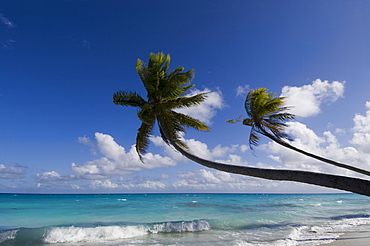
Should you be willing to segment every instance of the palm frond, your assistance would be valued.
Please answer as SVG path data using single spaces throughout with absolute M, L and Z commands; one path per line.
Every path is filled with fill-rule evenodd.
M 195 86 L 196 85 L 190 85 L 190 83 L 194 75 L 193 69 L 186 72 L 181 72 L 185 68 L 181 67 L 179 67 L 169 75 L 161 86 L 162 86 L 162 96 L 168 100 L 172 100 L 183 95 L 189 91 L 189 90 Z
M 142 161 L 142 155 L 145 154 L 150 142 L 149 138 L 152 133 L 154 126 L 155 121 L 153 121 L 152 124 L 150 124 L 142 123 L 138 131 L 136 139 L 136 150 L 139 155 L 139 156 Z
M 252 150 L 253 150 L 253 146 L 258 146 L 258 141 L 259 143 L 260 138 L 257 134 L 257 133 L 253 127 L 250 132 L 249 139 L 249 145 Z
M 143 122 L 147 124 L 153 124 L 154 120 L 155 122 L 155 116 L 152 107 L 152 105 L 148 104 L 145 105 L 145 106 L 141 108 L 141 109 L 137 114 L 138 118 Z
M 169 119 L 165 117 L 161 117 L 159 121 L 159 123 L 161 126 L 161 135 L 163 140 L 168 144 L 170 144 L 168 139 L 165 136 L 162 131 L 162 130 L 166 132 L 168 136 L 180 146 L 185 149 L 187 150 L 189 149 L 187 145 L 181 140 L 181 133 L 184 132 L 184 127 L 182 126 L 175 120 L 173 118 Z
M 239 118 L 237 119 L 227 120 L 226 123 L 233 123 L 242 122 L 246 119 Z
M 185 108 L 199 105 L 200 104 L 207 98 L 208 94 L 209 93 L 200 93 L 193 96 L 187 97 L 177 97 L 176 99 L 165 102 L 163 103 L 165 104 L 170 108 Z
M 119 91 L 113 94 L 113 103 L 119 105 L 125 106 L 142 107 L 146 104 L 146 102 L 138 93 L 134 92 L 123 91 Z
M 255 121 L 253 119 L 247 118 L 242 121 L 243 125 L 245 125 L 253 127 L 255 126 Z
M 209 131 L 210 129 L 209 127 L 202 122 L 192 117 L 191 116 L 176 112 L 173 111 L 173 116 L 180 125 L 183 125 L 190 128 L 193 128 L 200 131 Z
M 286 121 L 295 119 L 296 116 L 294 114 L 286 113 L 280 113 L 278 114 L 273 114 L 269 115 L 269 118 L 272 119 L 282 121 Z

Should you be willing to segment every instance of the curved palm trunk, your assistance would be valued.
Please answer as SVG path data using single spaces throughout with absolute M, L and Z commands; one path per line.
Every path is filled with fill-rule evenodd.
M 266 169 L 249 167 L 218 163 L 200 158 L 186 151 L 170 138 L 166 132 L 162 130 L 160 123 L 158 124 L 162 135 L 176 150 L 189 159 L 197 163 L 206 167 L 230 173 L 238 174 L 271 180 L 292 181 L 316 185 L 331 188 L 347 191 L 367 196 L 370 196 L 370 181 L 356 178 L 326 174 L 303 171 L 271 169 Z
M 369 176 L 370 176 L 370 172 L 365 170 L 337 162 L 332 160 L 321 157 L 305 151 L 297 148 L 282 140 L 277 138 L 263 129 L 260 129 L 263 135 L 267 136 L 269 138 L 275 142 L 285 147 L 302 154 L 318 160 L 324 162 L 331 164 L 335 166 L 350 170 L 359 173 Z

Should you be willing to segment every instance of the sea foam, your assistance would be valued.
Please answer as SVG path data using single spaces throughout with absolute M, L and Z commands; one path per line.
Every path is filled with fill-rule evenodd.
M 54 227 L 48 230 L 44 235 L 43 241 L 46 243 L 66 243 L 89 242 L 95 242 L 112 241 L 142 236 L 152 233 L 170 233 L 193 232 L 208 230 L 211 228 L 209 221 L 205 220 L 196 220 L 192 221 L 170 222 L 157 223 L 148 225 L 146 225 L 103 226 L 91 227 L 77 227 L 73 226 L 65 227 Z
M 0 243 L 7 241 L 5 240 L 10 240 L 14 239 L 18 230 L 10 230 L 8 231 L 4 231 L 0 232 Z

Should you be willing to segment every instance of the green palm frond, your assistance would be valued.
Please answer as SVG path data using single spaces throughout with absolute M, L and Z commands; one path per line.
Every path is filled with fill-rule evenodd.
M 176 112 L 172 112 L 173 114 L 173 116 L 180 124 L 190 128 L 193 128 L 197 130 L 204 131 L 209 131 L 210 129 L 209 127 L 202 122 L 196 119 L 184 114 Z
M 154 124 L 153 122 L 155 121 L 155 117 L 154 113 L 152 109 L 152 105 L 148 104 L 146 104 L 137 114 L 138 118 L 144 123 L 149 124 Z
M 168 107 L 173 108 L 185 108 L 199 105 L 200 104 L 207 98 L 208 94 L 209 93 L 200 93 L 190 97 L 179 97 L 173 100 L 170 100 L 163 103 L 164 104 Z
M 155 121 L 153 120 L 152 124 L 150 124 L 142 123 L 138 131 L 136 139 L 136 150 L 139 155 L 139 156 L 142 161 L 142 154 L 145 154 L 147 149 L 149 145 L 150 139 L 149 141 L 150 136 L 152 133 L 154 126 Z
M 286 121 L 295 119 L 295 115 L 288 113 L 280 113 L 276 114 L 269 115 L 269 118 L 272 120 L 282 121 Z
M 249 137 L 249 145 L 252 150 L 253 150 L 253 146 L 258 146 L 258 141 L 259 143 L 260 138 L 254 129 L 252 127 Z
M 233 123 L 241 121 L 244 125 L 252 127 L 250 135 L 249 142 L 250 146 L 257 146 L 260 139 L 258 134 L 262 134 L 264 135 L 271 134 L 278 139 L 289 139 L 289 135 L 284 132 L 284 130 L 287 126 L 285 123 L 286 121 L 294 119 L 295 115 L 285 112 L 290 109 L 290 107 L 286 107 L 284 101 L 285 97 L 279 97 L 274 93 L 268 93 L 266 88 L 259 88 L 255 90 L 250 90 L 246 98 L 244 106 L 248 116 L 248 118 L 241 120 L 237 119 L 228 121 L 229 123 Z
M 161 78 L 159 90 L 160 88 L 161 97 L 165 98 L 168 100 L 173 100 L 177 98 L 182 96 L 195 86 L 190 84 L 191 81 L 194 76 L 194 74 L 193 70 L 190 70 L 186 72 L 181 72 L 185 69 L 183 67 L 179 67 L 171 73 L 166 76 L 166 77 Z
M 140 107 L 140 108 L 144 106 L 146 103 L 146 101 L 138 94 L 134 92 L 123 91 L 119 91 L 113 94 L 113 103 L 119 105 L 125 106 Z
M 181 133 L 184 132 L 185 129 L 184 128 L 178 121 L 171 118 L 172 120 L 165 118 L 167 117 L 162 117 L 159 123 L 161 126 L 161 128 L 160 129 L 166 132 L 168 136 L 180 146 L 185 149 L 187 150 L 189 149 L 187 145 L 181 140 Z M 164 136 L 163 132 L 161 132 L 162 139 L 168 144 L 169 144 L 169 140 L 165 137 Z

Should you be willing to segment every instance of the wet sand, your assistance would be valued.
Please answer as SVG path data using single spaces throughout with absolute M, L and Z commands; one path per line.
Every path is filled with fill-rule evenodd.
M 328 246 L 369 246 L 370 244 L 370 231 L 361 231 L 357 232 L 354 232 L 346 233 L 337 238 L 335 241 L 327 244 L 323 244 L 323 245 Z

